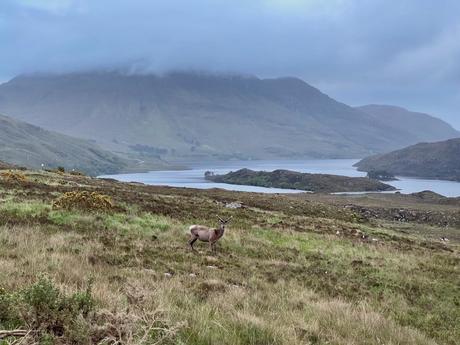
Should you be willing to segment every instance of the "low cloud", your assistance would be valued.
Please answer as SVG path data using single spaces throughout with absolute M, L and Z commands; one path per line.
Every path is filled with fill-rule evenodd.
M 264 77 L 288 75 L 298 76 L 345 102 L 358 104 L 371 102 L 396 103 L 411 108 L 430 111 L 460 126 L 457 110 L 460 106 L 457 88 L 460 77 L 460 52 L 458 14 L 460 10 L 460 2 L 453 0 L 439 2 L 434 0 L 371 1 L 361 0 L 256 0 L 252 1 L 240 0 L 229 1 L 219 0 L 130 0 L 3 0 L 0 5 L 0 39 L 2 50 L 0 56 L 0 79 L 6 80 L 18 74 L 41 72 L 65 72 L 91 69 L 124 68 L 136 73 L 161 72 L 173 69 L 191 69 L 254 74 Z

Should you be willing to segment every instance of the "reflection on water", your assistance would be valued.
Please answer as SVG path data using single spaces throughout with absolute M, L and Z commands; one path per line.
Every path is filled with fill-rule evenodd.
M 353 166 L 358 160 L 342 159 L 335 160 L 271 160 L 249 161 L 237 161 L 190 163 L 185 165 L 190 166 L 191 170 L 177 171 L 154 171 L 146 173 L 107 175 L 101 176 L 128 182 L 133 181 L 153 185 L 164 185 L 178 187 L 197 188 L 201 189 L 218 188 L 230 190 L 269 193 L 297 193 L 301 191 L 296 190 L 225 184 L 209 182 L 204 179 L 204 173 L 209 170 L 219 174 L 223 174 L 243 168 L 248 168 L 254 170 L 272 171 L 278 169 L 284 169 L 302 172 L 331 174 L 355 177 L 364 176 L 367 174 L 357 171 Z M 450 181 L 428 180 L 399 177 L 399 181 L 387 182 L 399 189 L 403 193 L 410 193 L 419 192 L 425 190 L 430 190 L 446 196 L 456 197 L 460 196 L 460 183 Z

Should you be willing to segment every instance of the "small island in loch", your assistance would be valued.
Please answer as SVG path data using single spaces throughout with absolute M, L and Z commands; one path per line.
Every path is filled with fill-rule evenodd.
M 325 174 L 318 174 L 304 173 L 287 170 L 276 170 L 272 172 L 262 171 L 255 171 L 248 169 L 240 169 L 240 170 L 222 175 L 217 175 L 209 171 L 205 172 L 205 178 L 210 181 L 218 183 L 224 183 L 242 185 L 248 185 L 264 187 L 303 190 L 318 193 L 366 192 L 373 192 L 392 191 L 397 190 L 392 186 L 381 182 L 377 180 L 364 177 L 353 177 Z
M 368 178 L 381 181 L 396 181 L 398 180 L 393 174 L 388 172 L 384 170 L 370 170 L 369 172 L 368 170 L 367 176 Z

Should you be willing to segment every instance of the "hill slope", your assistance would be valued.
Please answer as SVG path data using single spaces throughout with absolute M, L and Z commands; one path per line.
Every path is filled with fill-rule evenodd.
M 394 125 L 388 125 L 383 121 L 376 122 L 375 117 L 336 101 L 301 80 L 295 78 L 263 79 L 253 77 L 174 73 L 163 76 L 129 76 L 118 73 L 85 73 L 53 76 L 28 76 L 18 77 L 0 86 L 0 111 L 34 124 L 71 135 L 97 140 L 103 147 L 114 150 L 162 157 L 168 159 L 211 157 L 220 158 L 298 158 L 302 157 L 323 158 L 359 157 L 392 150 L 416 143 L 422 137 L 427 141 L 433 139 L 428 128 L 417 129 L 417 137 L 404 130 L 395 132 Z M 456 136 L 456 132 L 449 128 L 436 139 L 441 140 Z
M 112 172 L 117 172 L 127 165 L 127 161 L 114 154 L 99 148 L 91 142 L 48 131 L 36 126 L 1 115 L 0 116 L 0 160 L 17 165 L 38 168 L 43 164 L 47 167 L 53 167 L 62 166 L 68 169 L 74 169 L 83 171 L 89 174 L 96 174 Z
M 360 171 L 384 170 L 396 175 L 460 181 L 460 138 L 434 143 L 420 143 L 401 150 L 396 151 L 381 155 L 372 156 L 364 159 L 356 164 Z
M 26 337 L 22 339 L 2 339 L 4 344 L 108 344 L 266 345 L 351 344 L 458 345 L 460 317 L 458 305 L 460 232 L 459 201 L 445 198 L 448 203 L 407 195 L 364 195 L 344 196 L 301 193 L 297 195 L 274 195 L 140 185 L 63 174 L 23 171 L 27 182 L 14 184 L 0 176 L 0 262 L 0 330 L 21 329 Z M 197 254 L 188 249 L 185 231 L 191 224 L 217 225 L 217 215 L 232 219 L 214 254 L 210 252 L 208 243 L 196 243 Z M 244 207 L 234 209 L 226 207 L 231 203 L 241 203 Z
M 392 127 L 392 130 L 400 135 L 408 135 L 411 141 L 415 143 L 424 142 L 433 142 L 453 138 L 460 137 L 460 133 L 447 123 L 437 118 L 427 114 L 417 112 L 413 112 L 400 107 L 387 105 L 379 105 L 372 104 L 355 108 L 364 112 L 373 118 L 377 122 L 381 123 L 386 126 Z

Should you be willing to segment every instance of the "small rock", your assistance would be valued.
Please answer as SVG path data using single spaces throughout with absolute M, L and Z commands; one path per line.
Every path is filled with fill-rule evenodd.
M 243 204 L 238 202 L 232 202 L 225 205 L 226 208 L 235 209 L 242 208 L 243 206 Z
M 196 277 L 196 274 L 192 273 L 190 273 L 189 276 L 192 277 Z
M 219 260 L 215 257 L 209 256 L 206 256 L 206 261 L 209 262 L 216 262 Z
M 212 265 L 208 265 L 207 268 L 213 269 L 217 269 L 217 267 Z
M 165 275 L 163 276 L 168 277 L 172 277 L 172 274 L 168 272 L 167 272 L 163 274 Z
M 336 235 L 340 235 L 340 231 L 337 230 L 336 233 Z

